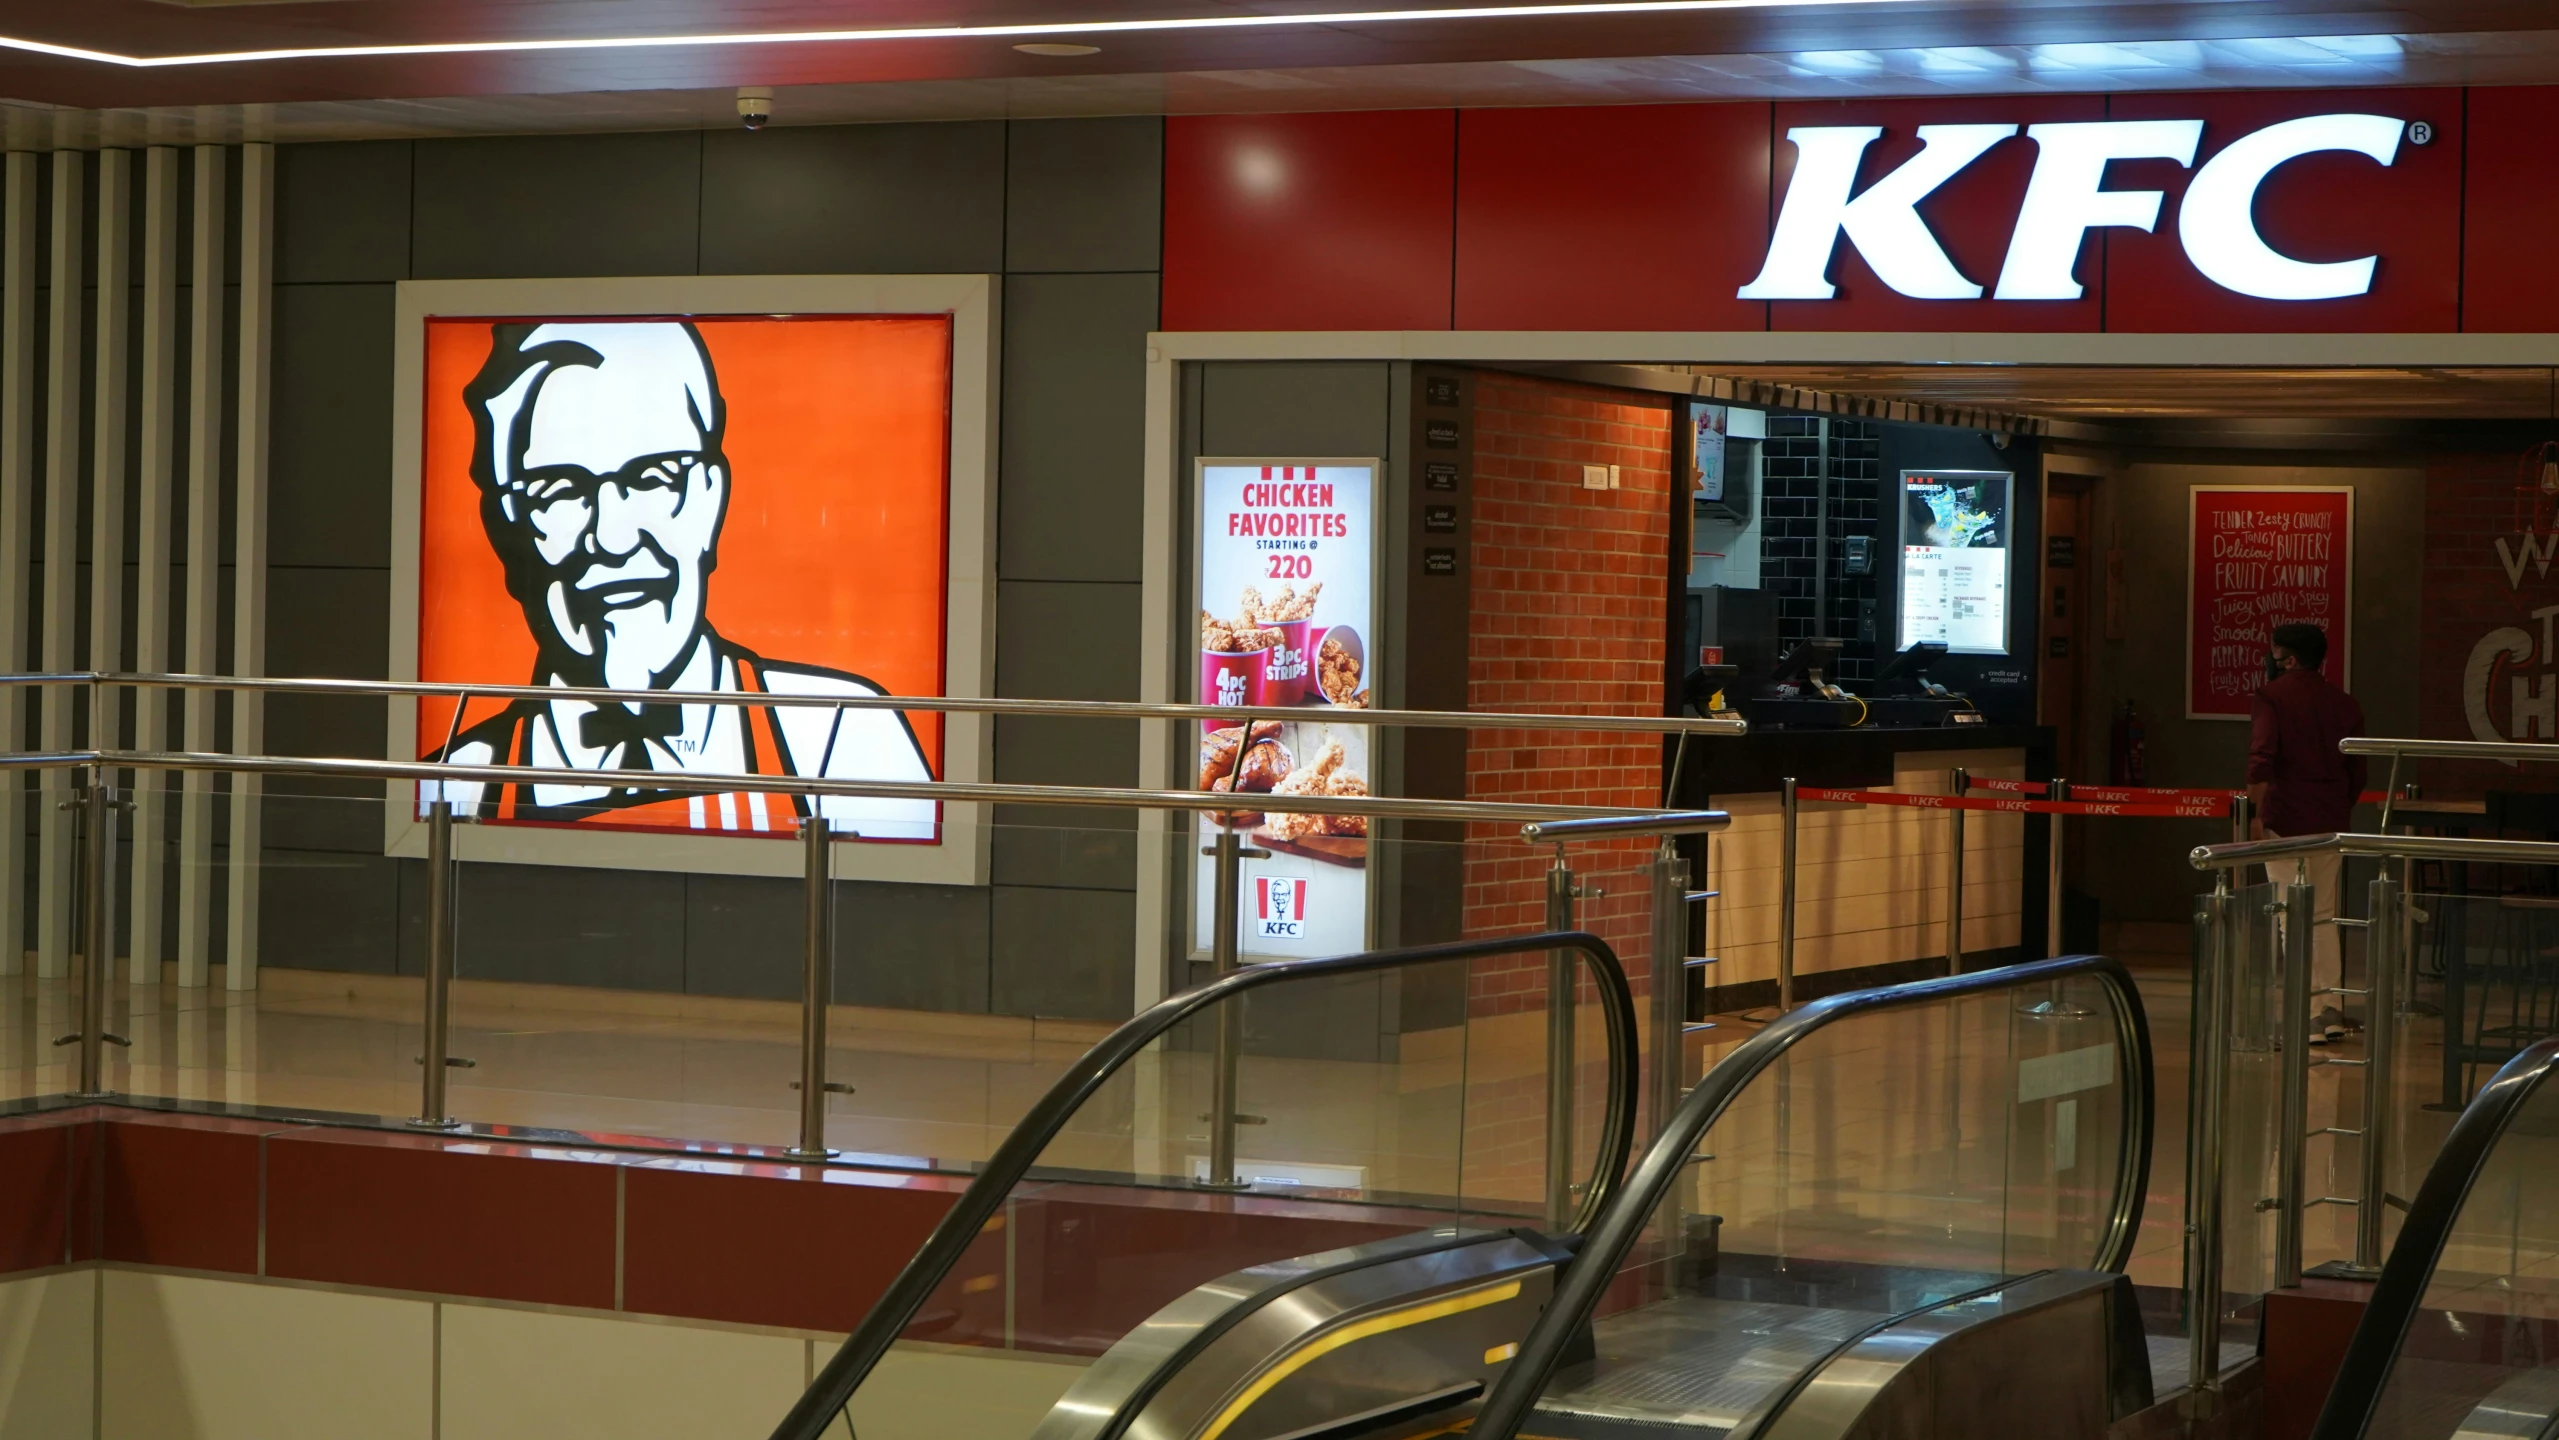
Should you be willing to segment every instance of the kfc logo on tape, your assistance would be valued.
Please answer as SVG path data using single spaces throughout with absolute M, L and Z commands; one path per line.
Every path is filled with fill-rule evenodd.
M 1884 130 L 1878 126 L 1798 126 L 1787 130 L 1797 162 L 1759 276 L 1736 293 L 1745 300 L 1829 300 L 1837 293 L 1827 273 L 1843 234 L 1885 286 L 1913 299 L 1981 299 L 1984 287 L 1959 272 L 1917 210 L 1921 202 L 1995 146 L 2020 134 L 2017 124 L 1944 124 L 1917 127 L 1920 152 L 1851 197 L 1862 161 Z M 2313 263 L 2278 252 L 2259 232 L 2252 212 L 2260 189 L 2278 166 L 2320 151 L 2360 153 L 2385 168 L 2393 164 L 2403 137 L 2425 144 L 2431 128 L 2373 114 L 2326 114 L 2271 124 L 2229 143 L 2196 171 L 2179 206 L 2177 233 L 2188 259 L 2204 277 L 2237 294 L 2286 301 L 2344 298 L 2369 293 L 2379 256 Z M 2159 221 L 2164 191 L 2105 189 L 2105 169 L 2113 161 L 2164 160 L 2192 168 L 2205 128 L 2201 119 L 2040 123 L 2023 127 L 2038 151 L 1992 299 L 2076 301 L 2083 292 L 2073 270 L 2088 232 L 2113 225 L 2151 232 Z
M 1265 876 L 1255 878 L 1256 906 L 1256 935 L 1261 938 L 1304 938 L 1308 885 L 1308 880 Z

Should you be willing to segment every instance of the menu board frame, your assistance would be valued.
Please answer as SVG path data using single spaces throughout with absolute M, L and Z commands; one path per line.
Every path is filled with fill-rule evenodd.
M 1305 682 L 1311 686 L 1320 678 L 1320 641 L 1333 623 L 1350 625 L 1359 640 L 1361 686 L 1369 708 L 1384 708 L 1377 679 L 1385 674 L 1392 641 L 1381 633 L 1387 612 L 1385 530 L 1387 465 L 1383 457 L 1201 456 L 1193 459 L 1190 489 L 1189 624 L 1184 683 L 1192 704 L 1210 704 L 1199 616 L 1228 617 L 1240 596 L 1211 590 L 1211 539 L 1209 504 L 1210 471 L 1233 468 L 1283 472 L 1271 479 L 1284 485 L 1287 472 L 1361 468 L 1367 471 L 1365 612 L 1354 619 L 1328 617 L 1320 608 L 1304 645 Z M 1268 860 L 1246 860 L 1242 866 L 1238 955 L 1249 963 L 1375 948 L 1379 931 L 1379 893 L 1372 861 L 1364 854 L 1356 868 L 1314 860 L 1302 854 L 1276 854 Z M 1337 915 L 1345 902 L 1356 906 L 1360 919 L 1355 935 L 1328 944 L 1256 943 L 1263 887 L 1319 878 L 1332 882 L 1321 897 L 1325 911 Z M 1203 853 L 1190 856 L 1189 914 L 1184 918 L 1182 952 L 1194 960 L 1210 959 L 1213 860 Z M 1327 732 L 1355 728 L 1350 758 L 1373 785 L 1380 760 L 1376 727 L 1321 719 L 1354 712 L 1307 700 L 1308 722 L 1289 721 L 1294 749 L 1309 750 L 1314 736 L 1300 737 L 1308 725 L 1323 724 Z M 1206 850 L 1216 834 L 1216 818 L 1201 813 L 1187 827 L 1189 850 Z M 1267 601 L 1294 578 L 1251 576 Z M 1310 915 L 1310 936 L 1343 932 L 1319 915 Z M 1207 721 L 1178 733 L 1203 741 L 1217 722 Z M 1245 828 L 1242 837 L 1247 848 L 1274 849 L 1257 839 L 1259 829 Z M 1357 900 L 1340 881 L 1356 875 Z M 1188 765 L 1192 746 L 1186 742 L 1175 751 Z M 1291 886 L 1286 893 L 1303 897 L 1311 892 Z M 1322 581 L 1321 566 L 1306 580 Z M 1231 574 L 1221 584 L 1239 584 Z
M 2209 702 L 2200 696 L 2198 660 L 2214 643 L 2206 631 L 2210 621 L 2204 586 L 2215 559 L 2206 553 L 2201 519 L 2206 495 L 2263 497 L 2266 508 L 2273 509 L 2311 496 L 2342 497 L 2342 543 L 2337 546 L 2339 571 L 2333 587 L 2335 623 L 2328 626 L 2329 651 L 2323 671 L 2339 688 L 2351 688 L 2355 513 L 2355 491 L 2353 486 L 2267 486 L 2191 485 L 2187 509 L 2189 568 L 2187 590 L 2185 691 L 2187 719 L 2249 722 L 2253 705 L 2245 698 L 2232 709 L 2205 709 Z
M 1917 640 L 1937 637 L 1914 637 L 1907 630 L 1911 589 L 1910 554 L 1917 547 L 1912 543 L 1908 507 L 1912 479 L 1976 477 L 2000 479 L 2006 489 L 1997 523 L 2003 532 L 2000 631 L 1998 649 L 1949 645 L 1949 654 L 2005 658 L 2015 654 L 2016 626 L 2018 479 L 2017 471 L 1962 468 L 1912 467 L 1897 471 L 1891 500 L 1902 527 L 1894 577 L 1893 618 L 1896 651 L 1906 649 Z

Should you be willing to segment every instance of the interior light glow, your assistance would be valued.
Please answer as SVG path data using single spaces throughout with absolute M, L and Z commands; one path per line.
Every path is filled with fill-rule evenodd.
M 1352 26 L 1392 23 L 1554 18 L 1898 4 L 1907 0 L 1592 0 L 1588 3 L 1545 3 L 1272 15 L 1232 15 L 994 25 L 921 26 L 779 32 L 725 32 L 704 34 L 590 37 L 285 48 L 149 56 L 124 54 L 0 34 L 0 49 L 131 68 L 157 68 L 302 60 L 470 54 L 759 45 L 835 44 L 983 38 L 1009 40 L 1045 36 Z
M 2083 291 L 2073 272 L 2087 229 L 2120 225 L 2150 232 L 2157 221 L 2164 193 L 2156 190 L 2107 191 L 2101 188 L 2106 167 L 2111 161 L 2158 158 L 2191 166 L 2203 129 L 2201 120 L 2167 121 L 2042 123 L 2030 126 L 2026 134 L 2040 147 L 1996 289 L 2000 300 L 2077 300 Z
M 2286 161 L 2323 150 L 2362 153 L 2385 167 L 2393 163 L 2405 124 L 2397 118 L 2366 114 L 2331 114 L 2299 118 L 2267 126 L 2231 143 L 2196 171 L 2179 209 L 2179 235 L 2189 259 L 2209 280 L 2238 293 L 2275 300 L 2314 300 L 2362 295 L 2370 290 L 2378 256 L 2328 263 L 2305 262 L 2279 253 L 2266 242 L 2254 224 L 2253 207 L 2258 190 L 2270 173 Z
M 1918 126 L 1921 152 L 1849 199 L 1863 156 L 1884 130 L 1874 126 L 1790 127 L 1786 137 L 1797 149 L 1796 164 L 1760 275 L 1736 293 L 1743 299 L 1831 299 L 1836 291 L 1827 274 L 1838 238 L 1844 233 L 1879 279 L 1898 293 L 1924 299 L 1976 299 L 1982 288 L 1957 270 L 1914 207 L 1995 144 L 2018 133 L 2016 124 L 1956 124 Z

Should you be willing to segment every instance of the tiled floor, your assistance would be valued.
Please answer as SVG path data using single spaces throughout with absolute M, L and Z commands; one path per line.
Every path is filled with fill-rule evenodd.
M 2112 1027 L 2101 1019 L 2027 1019 L 2002 998 L 1876 1017 L 1828 1030 L 1746 1094 L 1709 1137 L 1694 1205 L 1725 1216 L 1727 1247 L 1987 1268 L 2082 1262 L 2115 1174 L 2110 1088 L 2013 1103 L 2021 1061 L 2109 1043 Z M 476 1063 L 452 1072 L 450 1111 L 465 1120 L 726 1145 L 786 1146 L 795 1136 L 798 1019 L 795 1005 L 463 981 L 456 986 L 453 1052 Z M 1535 1204 L 1543 1145 L 1543 1016 L 1529 1013 L 1404 1038 L 1393 1062 L 1248 1057 L 1240 1081 L 1240 1152 L 1267 1174 L 1282 1165 L 1352 1167 L 1369 1189 L 1516 1208 Z M 403 1116 L 418 1110 L 419 982 L 269 968 L 257 992 L 164 985 L 116 995 L 112 1025 L 134 1043 L 110 1050 L 108 1086 L 133 1093 L 279 1108 Z M 828 1101 L 832 1146 L 956 1167 L 982 1158 L 1105 1025 L 842 1008 L 832 1013 L 830 1074 L 857 1087 Z M 1047 1159 L 1074 1169 L 1182 1174 L 1203 1156 L 1209 1068 L 1197 1049 L 1169 1048 L 1134 1065 L 1093 1099 Z M 2135 956 L 2157 1057 L 2157 1128 L 2134 1274 L 2144 1284 L 2175 1285 L 2181 1265 L 2189 1017 L 2184 956 Z M 2261 1122 L 2271 1114 L 2276 1054 L 2235 1056 L 2229 1173 L 2230 1289 L 2256 1289 L 2271 1266 L 2272 1220 L 2254 1207 L 2273 1187 Z M 0 1100 L 70 1089 L 72 1050 L 49 1042 L 76 1027 L 68 981 L 0 978 Z M 2401 1072 L 2403 1154 L 2429 1158 L 2450 1116 L 2424 1111 L 2438 1053 L 2428 1021 L 2409 1024 Z M 2312 1128 L 2357 1116 L 2360 1072 L 2337 1066 L 2312 1072 Z M 2310 1194 L 2353 1194 L 2353 1141 L 2312 1140 Z M 2352 1211 L 2333 1205 L 2312 1210 L 2304 1247 L 2311 1263 L 2351 1251 Z M 1700 1038 L 1706 1064 L 1749 1035 L 1750 1025 L 1730 1022 Z M 1584 1057 L 1602 1053 L 1586 1006 Z M 2415 1175 L 2402 1163 L 2391 1190 L 2413 1194 Z

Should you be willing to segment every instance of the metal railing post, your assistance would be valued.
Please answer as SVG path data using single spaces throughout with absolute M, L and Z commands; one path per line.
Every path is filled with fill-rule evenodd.
M 1655 1060 L 1650 1089 L 1650 1114 L 1653 1135 L 1660 1135 L 1680 1097 L 1683 1074 L 1689 922 L 1689 866 L 1666 835 L 1661 841 L 1649 869 L 1653 921 L 1651 969 L 1652 1005 L 1651 1047 Z
M 2294 879 L 2285 889 L 2282 1028 L 2277 1038 L 2283 1058 L 2277 1174 L 2275 1288 L 2298 1286 L 2302 1273 L 2309 1056 L 2306 1040 L 2311 1024 L 2310 971 L 2314 940 L 2314 899 L 2304 863 L 2296 860 Z
M 1547 1053 L 1546 1211 L 1550 1225 L 1566 1225 L 1574 1214 L 1572 1163 L 1573 1145 L 1575 956 L 1569 951 L 1549 951 Z M 1551 932 L 1575 930 L 1576 883 L 1562 844 L 1558 842 L 1553 863 L 1547 873 L 1546 929 Z
M 410 1124 L 423 1128 L 453 1129 L 459 1124 L 447 1114 L 447 1071 L 450 1065 L 450 986 L 453 964 L 453 805 L 440 792 L 428 807 L 428 867 L 426 901 L 425 992 L 421 1108 Z
M 822 814 L 812 813 L 801 823 L 804 846 L 804 935 L 802 1017 L 803 1022 L 798 1141 L 786 1154 L 793 1159 L 822 1162 L 836 1153 L 825 1145 L 826 1097 L 832 1088 L 827 1081 L 827 1041 L 832 951 L 831 824 Z
M 1960 974 L 1963 970 L 1963 939 L 1966 813 L 1961 807 L 1949 807 L 1950 864 L 1947 899 L 1946 934 L 1946 955 L 1949 974 Z M 1969 774 L 1962 766 L 1949 771 L 1949 795 L 1958 799 L 1964 798 L 1968 788 Z
M 2048 814 L 2047 919 L 2047 959 L 2061 956 L 2064 944 L 2064 815 L 2058 812 Z M 2069 781 L 2057 777 L 2049 781 L 2047 799 L 2061 803 L 2069 798 Z
M 2252 807 L 2248 796 L 2244 792 L 2233 794 L 2230 804 L 2230 814 L 2233 830 L 2232 837 L 2233 843 L 2244 842 L 2251 838 L 2249 833 L 2252 821 Z
M 1798 779 L 1789 775 L 1781 781 L 1781 864 L 1777 952 L 1779 1007 L 1780 1014 L 1792 1011 L 1795 974 L 1796 922 L 1800 804 Z
M 2241 897 L 2232 892 L 2227 869 L 2216 874 L 2214 892 L 2204 900 L 2205 962 L 2196 972 L 2194 997 L 2194 1045 L 2190 1099 L 2187 1212 L 2187 1295 L 2190 1386 L 2198 1393 L 2219 1390 L 2222 1287 L 2223 1151 L 2228 1043 L 2226 1025 L 2241 933 Z
M 1231 1003 L 1218 1006 L 1208 1132 L 1210 1150 L 1206 1185 L 1218 1188 L 1236 1188 L 1236 1133 L 1240 1052 L 1243 1041 L 1240 1005 Z M 1221 979 L 1240 968 L 1240 867 L 1244 851 L 1236 831 L 1221 826 L 1212 849 L 1214 860 L 1212 951 L 1214 976 Z
M 2365 1097 L 2354 1263 L 2358 1272 L 2377 1272 L 2385 1257 L 2383 1226 L 2387 1195 L 2387 1161 L 2392 1129 L 2396 1015 L 2399 974 L 2404 961 L 2402 923 L 2405 898 L 2386 861 L 2370 886 L 2366 928 L 2367 986 Z
M 104 766 L 93 766 L 82 802 L 83 848 L 83 958 L 77 1096 L 89 1099 L 107 1094 L 103 1081 L 103 1049 L 110 1039 L 106 1025 L 112 970 L 112 879 L 114 793 Z

